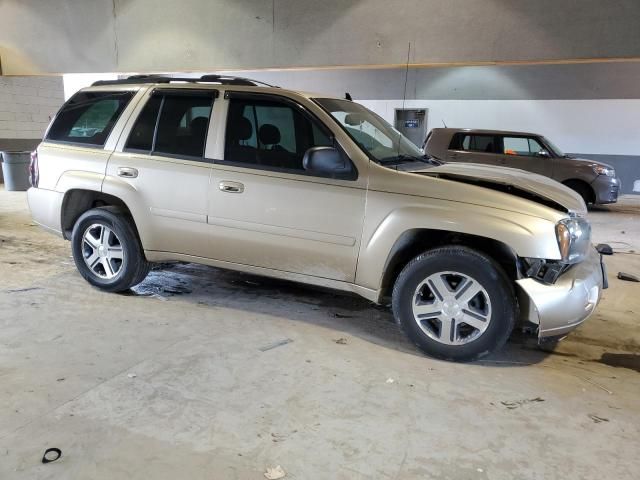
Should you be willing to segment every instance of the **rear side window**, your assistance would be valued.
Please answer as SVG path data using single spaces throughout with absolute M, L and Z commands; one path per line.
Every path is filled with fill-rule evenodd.
M 132 130 L 125 148 L 150 152 L 152 148 L 155 129 L 158 115 L 162 101 L 162 97 L 158 96 L 154 96 L 149 99 L 138 117 Z
M 495 137 L 492 135 L 472 134 L 458 133 L 453 136 L 449 149 L 456 150 L 460 150 L 473 152 L 492 153 L 496 153 L 496 146 Z
M 507 155 L 528 156 L 537 156 L 538 154 L 544 148 L 535 139 L 526 137 L 503 137 L 503 153 Z
M 83 91 L 75 94 L 62 108 L 57 115 L 47 135 L 47 140 L 59 141 L 98 146 L 104 145 L 114 125 L 133 96 L 135 92 L 99 92 Z
M 136 121 L 126 144 L 125 149 L 149 152 L 155 154 L 172 156 L 202 158 L 204 154 L 207 132 L 214 99 L 213 92 L 200 94 L 191 91 L 184 94 L 164 94 L 159 92 L 150 97 Z

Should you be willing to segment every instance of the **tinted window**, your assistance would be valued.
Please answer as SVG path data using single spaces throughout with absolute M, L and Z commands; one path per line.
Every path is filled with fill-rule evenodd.
M 90 92 L 84 91 L 76 94 L 62 107 L 48 133 L 47 139 L 100 146 L 104 145 L 112 129 L 120 115 L 134 94 L 133 92 Z
M 152 96 L 146 104 L 137 119 L 131 132 L 125 148 L 138 150 L 151 151 L 152 147 L 155 128 L 158 114 L 162 100 L 162 96 Z
M 155 145 L 153 149 L 153 153 L 197 157 L 203 157 L 209 120 L 214 98 L 210 95 L 198 96 L 191 94 L 186 96 L 172 95 L 165 96 L 160 109 Z
M 298 110 L 285 103 L 274 101 L 231 99 L 229 107 L 225 146 L 225 160 L 271 167 L 295 170 L 303 170 L 302 162 L 305 151 L 314 146 L 329 146 L 333 144 L 332 140 L 324 131 Z
M 495 140 L 493 136 L 489 135 L 461 134 L 460 133 L 455 135 L 450 148 L 452 149 L 476 152 L 491 153 L 495 153 Z
M 531 156 L 536 156 L 544 148 L 535 139 L 523 137 L 504 137 L 503 142 L 503 153 L 508 155 Z

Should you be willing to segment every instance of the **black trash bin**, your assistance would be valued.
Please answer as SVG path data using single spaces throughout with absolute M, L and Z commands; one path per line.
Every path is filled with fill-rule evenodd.
M 4 179 L 5 189 L 9 191 L 26 191 L 30 187 L 29 176 L 30 152 L 12 152 L 4 151 L 0 153 L 2 156 L 2 168 Z

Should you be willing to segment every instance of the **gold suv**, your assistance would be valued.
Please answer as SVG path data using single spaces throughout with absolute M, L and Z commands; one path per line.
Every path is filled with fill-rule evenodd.
M 604 280 L 602 259 L 591 245 L 585 205 L 577 193 L 546 177 L 512 169 L 470 164 L 442 164 L 429 158 L 375 113 L 352 101 L 270 87 L 243 78 L 208 75 L 198 79 L 140 76 L 122 80 L 98 82 L 74 95 L 58 112 L 32 159 L 29 202 L 34 221 L 70 241 L 78 272 L 92 285 L 110 292 L 123 291 L 144 280 L 152 261 L 194 262 L 353 292 L 377 303 L 391 298 L 394 316 L 412 341 L 430 356 L 455 360 L 472 360 L 502 347 L 518 320 L 534 323 L 541 338 L 564 336 L 591 315 L 600 299 Z

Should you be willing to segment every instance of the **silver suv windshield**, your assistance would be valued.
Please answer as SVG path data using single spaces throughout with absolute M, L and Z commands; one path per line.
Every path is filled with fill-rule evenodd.
M 363 106 L 352 101 L 326 98 L 315 98 L 314 101 L 330 114 L 351 137 L 368 155 L 372 159 L 383 165 L 397 164 L 404 162 L 420 162 L 433 163 L 422 153 L 419 148 L 382 118 Z

